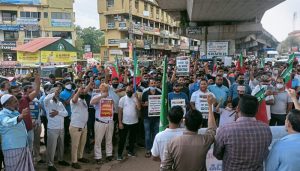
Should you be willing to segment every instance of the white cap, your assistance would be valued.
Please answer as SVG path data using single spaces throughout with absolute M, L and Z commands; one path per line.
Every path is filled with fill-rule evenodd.
M 1 103 L 2 105 L 8 101 L 13 95 L 7 94 L 6 94 L 2 96 L 1 99 Z
M 245 89 L 245 86 L 238 86 L 237 89 L 239 91 L 245 91 L 246 87 Z

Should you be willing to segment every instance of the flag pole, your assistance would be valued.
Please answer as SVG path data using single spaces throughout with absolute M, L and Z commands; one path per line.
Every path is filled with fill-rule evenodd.
M 133 50 L 133 54 L 134 64 L 134 73 L 133 78 L 134 92 L 138 91 L 137 90 L 136 81 L 136 74 L 138 67 L 137 69 L 137 64 L 138 60 L 137 62 L 136 52 L 134 48 Z

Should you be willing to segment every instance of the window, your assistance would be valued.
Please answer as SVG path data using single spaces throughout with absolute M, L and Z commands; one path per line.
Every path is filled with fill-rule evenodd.
M 54 19 L 66 19 L 71 20 L 72 19 L 71 14 L 71 13 L 56 12 L 52 12 L 51 14 L 51 18 Z
M 16 41 L 17 40 L 19 36 L 17 31 L 4 31 L 4 41 Z
M 2 20 L 5 21 L 11 21 L 11 22 L 16 20 L 17 16 L 17 12 L 15 11 L 2 11 Z
M 114 5 L 114 0 L 107 0 L 107 7 L 113 7 Z
M 144 11 L 148 11 L 148 5 L 145 1 L 144 4 Z
M 156 19 L 159 19 L 160 12 L 159 8 L 156 8 Z
M 72 35 L 71 32 L 67 32 L 53 31 L 52 34 L 53 37 L 60 37 L 66 39 L 72 39 Z
M 44 18 L 48 18 L 48 12 L 44 12 Z
M 25 38 L 32 39 L 32 38 L 36 38 L 40 37 L 40 31 L 25 31 Z
M 21 19 L 22 18 L 35 18 L 39 19 L 40 17 L 40 12 L 22 12 L 24 11 L 20 12 Z

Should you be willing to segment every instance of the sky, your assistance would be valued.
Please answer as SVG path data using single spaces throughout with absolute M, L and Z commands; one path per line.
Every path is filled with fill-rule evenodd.
M 267 11 L 262 19 L 261 23 L 262 23 L 264 28 L 270 33 L 279 41 L 283 41 L 293 29 L 293 16 L 294 12 L 297 12 L 296 30 L 300 30 L 300 0 L 286 0 L 286 1 Z M 75 0 L 74 9 L 76 17 L 76 24 L 84 28 L 90 26 L 94 27 L 99 28 L 99 16 L 97 8 L 97 0 Z

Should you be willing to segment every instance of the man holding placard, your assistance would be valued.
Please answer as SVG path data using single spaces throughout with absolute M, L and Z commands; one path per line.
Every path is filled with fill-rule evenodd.
M 95 157 L 97 164 L 103 164 L 102 157 L 101 145 L 103 137 L 105 136 L 106 146 L 106 160 L 111 161 L 113 157 L 112 156 L 113 147 L 112 143 L 112 139 L 114 127 L 113 114 L 114 103 L 112 97 L 110 97 L 108 93 L 109 87 L 107 84 L 104 83 L 100 85 L 100 94 L 97 95 L 92 98 L 90 104 L 94 106 L 96 111 L 95 114 L 95 146 L 94 148 L 95 152 Z
M 154 138 L 157 133 L 158 133 L 159 129 L 159 124 L 160 120 L 159 115 L 160 117 L 161 101 L 161 93 L 156 89 L 155 84 L 156 86 L 156 82 L 154 79 L 150 79 L 149 84 L 149 90 L 145 91 L 142 96 L 142 113 L 144 114 L 144 118 L 145 138 L 146 154 L 144 156 L 148 158 L 152 156 L 150 151 L 152 147 Z
M 175 82 L 173 85 L 173 88 L 174 92 L 169 93 L 168 96 L 168 101 L 169 105 L 171 108 L 175 106 L 181 106 L 183 108 L 184 114 L 185 114 L 188 108 L 189 102 L 188 97 L 185 93 L 181 92 L 180 91 L 180 87 L 179 83 Z
M 201 112 L 203 116 L 203 127 L 207 127 L 208 115 L 209 108 L 207 100 L 207 96 L 210 95 L 212 95 L 215 100 L 215 95 L 212 93 L 208 91 L 207 86 L 208 88 L 208 84 L 207 80 L 203 79 L 201 79 L 199 85 L 200 83 L 200 89 L 192 94 L 190 103 L 192 111 L 193 110 L 197 110 Z

